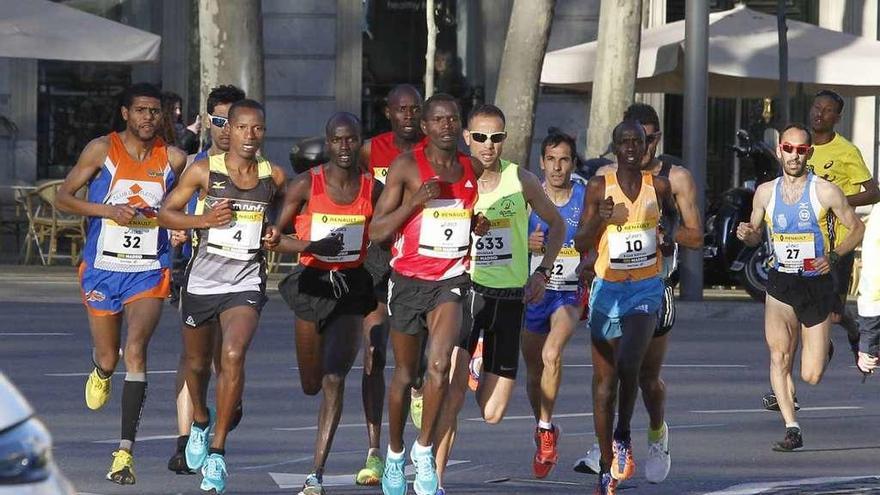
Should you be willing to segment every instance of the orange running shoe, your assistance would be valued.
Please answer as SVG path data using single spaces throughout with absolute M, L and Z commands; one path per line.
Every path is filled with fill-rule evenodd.
M 599 473 L 599 482 L 593 495 L 614 495 L 616 492 L 616 488 L 618 484 L 618 481 L 612 477 L 612 476 L 609 472 Z
M 558 451 L 557 446 L 558 440 L 561 434 L 561 430 L 554 424 L 552 430 L 547 430 L 540 428 L 536 428 L 536 435 L 538 443 L 535 455 L 533 461 L 533 473 L 535 478 L 542 479 L 549 475 L 557 463 L 558 459 Z
M 611 474 L 613 478 L 619 481 L 623 481 L 629 479 L 635 474 L 636 466 L 633 456 L 631 441 L 623 441 L 613 440 L 613 458 L 611 468 Z
M 478 387 L 481 373 L 483 360 L 482 356 L 483 346 L 483 339 L 480 337 L 477 344 L 469 364 L 469 370 L 468 385 L 471 391 L 476 391 Z

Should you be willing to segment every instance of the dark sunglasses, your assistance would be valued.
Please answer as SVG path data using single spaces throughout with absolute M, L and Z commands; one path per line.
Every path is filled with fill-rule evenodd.
M 228 121 L 228 118 L 219 116 L 209 115 L 211 123 L 215 126 L 219 128 L 221 128 L 225 127 Z
M 808 152 L 812 145 L 804 144 L 796 145 L 786 142 L 784 142 L 779 145 L 783 151 L 787 153 L 791 153 L 794 151 L 799 155 L 804 155 Z
M 483 143 L 487 141 L 487 139 L 496 144 L 502 143 L 506 138 L 506 132 L 502 131 L 489 134 L 477 132 L 471 132 L 470 135 L 473 140 L 479 143 Z

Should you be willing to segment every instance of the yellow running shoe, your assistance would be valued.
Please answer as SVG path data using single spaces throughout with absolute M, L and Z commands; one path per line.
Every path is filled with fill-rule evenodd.
M 89 375 L 85 387 L 85 398 L 87 406 L 93 410 L 97 410 L 104 406 L 109 399 L 111 391 L 111 378 L 104 379 L 99 376 L 96 368 Z
M 364 467 L 357 473 L 356 480 L 356 484 L 362 486 L 378 486 L 381 481 L 382 475 L 384 471 L 384 463 L 381 457 L 370 455 L 367 459 Z
M 112 453 L 113 459 L 110 471 L 107 473 L 106 478 L 115 483 L 122 485 L 131 485 L 135 484 L 135 475 L 133 467 L 133 457 L 130 452 L 120 449 Z
M 420 430 L 421 429 L 423 406 L 423 397 L 420 393 L 418 396 L 412 395 L 411 396 L 410 415 L 413 425 Z

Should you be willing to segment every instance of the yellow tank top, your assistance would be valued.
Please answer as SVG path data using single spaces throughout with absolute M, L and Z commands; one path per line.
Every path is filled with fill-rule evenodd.
M 662 255 L 658 248 L 658 230 L 660 211 L 651 173 L 643 173 L 641 186 L 638 197 L 633 202 L 624 194 L 617 180 L 616 173 L 605 174 L 605 191 L 603 198 L 611 197 L 615 204 L 615 211 L 599 241 L 598 248 L 598 257 L 595 264 L 596 275 L 604 280 L 613 282 L 642 280 L 658 276 L 662 265 Z

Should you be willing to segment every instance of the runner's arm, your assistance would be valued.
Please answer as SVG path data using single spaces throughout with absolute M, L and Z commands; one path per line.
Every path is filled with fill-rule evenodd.
M 830 208 L 837 218 L 849 231 L 844 240 L 833 250 L 839 255 L 845 255 L 854 250 L 861 242 L 863 238 L 865 227 L 862 221 L 856 214 L 849 202 L 849 198 L 845 197 L 842 191 L 832 183 L 822 180 L 817 185 L 817 193 L 820 202 L 825 208 Z
M 595 245 L 599 235 L 606 222 L 599 215 L 599 204 L 603 199 L 602 197 L 605 191 L 605 181 L 604 176 L 597 175 L 590 179 L 587 185 L 587 191 L 585 195 L 584 205 L 577 232 L 574 239 L 576 248 L 580 253 L 585 254 Z
M 700 212 L 696 200 L 696 187 L 691 173 L 685 167 L 673 167 L 673 173 L 676 173 L 676 180 L 674 184 L 670 173 L 670 184 L 673 190 L 674 199 L 681 218 L 681 225 L 676 234 L 675 241 L 684 247 L 698 249 L 703 246 L 703 230 Z M 680 187 L 676 188 L 675 183 Z
M 775 181 L 765 183 L 758 187 L 753 198 L 753 209 L 749 223 L 741 222 L 737 227 L 736 236 L 747 245 L 753 247 L 758 245 L 761 241 L 761 228 L 764 222 L 764 217 L 770 193 Z
M 167 154 L 170 165 L 176 177 L 179 178 L 186 167 L 188 162 L 188 158 L 185 152 L 174 146 L 167 146 Z
M 408 152 L 397 157 L 392 163 L 389 169 L 385 185 L 375 207 L 373 218 L 369 227 L 369 237 L 372 242 L 383 242 L 389 240 L 399 229 L 419 205 L 405 194 L 407 182 L 412 179 L 412 173 L 418 173 L 413 156 Z
M 875 179 L 872 178 L 864 182 L 857 184 L 864 190 L 852 195 L 846 196 L 849 205 L 853 207 L 871 205 L 880 201 L 880 189 Z
M 109 150 L 109 141 L 107 137 L 100 137 L 93 140 L 85 147 L 73 169 L 69 173 L 57 192 L 55 206 L 62 212 L 78 214 L 83 216 L 100 217 L 116 219 L 120 213 L 115 206 L 102 203 L 95 203 L 75 196 L 76 192 L 85 187 L 90 180 L 99 173 Z M 118 206 L 123 209 L 128 208 L 133 216 L 134 210 L 127 206 Z
M 208 173 L 208 160 L 195 161 L 191 166 L 186 168 L 177 182 L 177 186 L 166 195 L 158 214 L 158 221 L 160 226 L 170 229 L 183 230 L 205 228 L 212 226 L 208 224 L 206 215 L 185 214 L 184 209 L 194 194 L 198 191 L 207 189 Z
M 525 198 L 528 204 L 549 227 L 545 240 L 543 261 L 540 265 L 548 269 L 552 268 L 564 241 L 566 232 L 566 225 L 555 205 L 549 199 L 535 174 L 520 167 L 518 171 Z
M 290 225 L 306 204 L 309 199 L 311 187 L 311 173 L 306 172 L 298 175 L 293 179 L 287 189 L 283 202 L 282 212 L 277 221 L 275 227 L 278 232 L 282 232 L 285 225 Z M 308 240 L 301 240 L 294 236 L 281 236 L 278 244 L 272 250 L 283 253 L 299 253 L 305 251 L 310 243 Z

